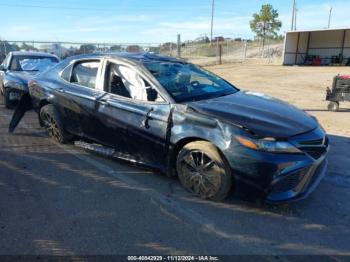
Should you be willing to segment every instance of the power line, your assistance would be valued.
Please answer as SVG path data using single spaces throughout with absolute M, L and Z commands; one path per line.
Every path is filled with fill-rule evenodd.
M 81 10 L 98 11 L 112 11 L 109 9 L 94 8 L 78 7 L 72 7 L 56 6 L 52 6 L 34 5 L 16 4 L 0 4 L 0 6 L 11 7 L 15 7 L 32 8 L 50 9 L 58 9 L 75 10 Z
M 37 5 L 18 4 L 14 4 L 0 3 L 0 6 L 4 7 L 8 7 L 27 8 L 48 9 L 53 9 L 68 10 L 91 11 L 96 12 L 94 11 L 111 12 L 115 12 L 115 10 L 110 8 L 109 9 L 105 8 L 99 8 L 79 7 L 75 7 L 57 6 Z M 145 10 L 150 10 L 163 9 L 155 6 L 143 6 L 142 8 Z M 181 11 L 186 11 L 189 9 L 187 8 L 183 8 L 179 7 L 181 8 L 172 8 L 171 10 Z M 202 6 L 198 7 L 201 9 L 206 9 L 206 7 Z

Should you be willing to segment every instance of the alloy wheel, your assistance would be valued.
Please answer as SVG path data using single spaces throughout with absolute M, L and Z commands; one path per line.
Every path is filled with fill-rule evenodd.
M 54 118 L 50 115 L 46 113 L 45 112 L 42 116 L 42 120 L 46 129 L 51 137 L 60 142 L 60 141 L 64 140 L 63 139 L 62 135 Z
M 182 178 L 184 187 L 188 190 L 198 195 L 202 198 L 205 199 L 209 198 L 213 196 L 220 190 L 221 182 L 221 169 L 218 164 L 207 155 L 203 152 L 198 150 L 192 150 L 194 151 L 189 151 L 181 158 L 179 162 L 181 171 L 181 178 Z

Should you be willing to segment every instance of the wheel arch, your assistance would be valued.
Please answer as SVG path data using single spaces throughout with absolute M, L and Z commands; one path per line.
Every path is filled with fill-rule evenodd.
M 43 127 L 44 125 L 42 120 L 40 116 L 40 112 L 41 108 L 49 104 L 51 104 L 50 101 L 49 101 L 45 98 L 40 100 L 36 109 L 36 110 L 38 114 L 38 118 L 40 126 Z
M 228 163 L 227 159 L 225 155 L 220 148 L 214 142 L 202 137 L 190 136 L 192 137 L 185 137 L 179 140 L 173 145 L 171 150 L 169 151 L 170 155 L 168 159 L 167 169 L 168 171 L 166 172 L 168 176 L 173 177 L 173 176 L 177 176 L 176 167 L 176 162 L 178 154 L 183 147 L 188 144 L 192 142 L 199 141 L 203 141 L 208 142 L 215 146 L 220 154 L 224 160 Z

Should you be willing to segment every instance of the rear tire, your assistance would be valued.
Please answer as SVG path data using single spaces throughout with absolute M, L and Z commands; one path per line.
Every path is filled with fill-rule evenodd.
M 335 112 L 339 110 L 339 102 L 330 102 L 328 105 L 328 110 L 331 111 Z
M 68 143 L 72 140 L 73 136 L 68 133 L 64 128 L 64 126 L 61 118 L 57 110 L 53 105 L 49 104 L 41 108 L 40 113 L 40 118 L 43 124 L 51 138 L 62 144 Z
M 196 141 L 185 145 L 180 151 L 177 158 L 176 167 L 179 179 L 184 188 L 202 198 L 217 201 L 223 201 L 228 195 L 232 187 L 232 176 L 230 167 L 223 157 L 221 155 L 218 149 L 211 143 L 204 141 Z

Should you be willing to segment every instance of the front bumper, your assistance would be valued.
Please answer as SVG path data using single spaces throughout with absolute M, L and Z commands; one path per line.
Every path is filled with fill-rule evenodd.
M 314 191 L 326 173 L 328 164 L 327 155 L 329 149 L 328 140 L 323 131 L 319 128 L 308 133 L 298 136 L 292 138 L 290 142 L 299 148 L 304 153 L 296 154 L 278 154 L 252 150 L 244 147 L 238 144 L 232 144 L 224 153 L 231 167 L 234 178 L 236 182 L 236 191 L 245 190 L 242 193 L 265 199 L 269 203 L 277 203 L 288 202 L 302 199 L 307 197 L 310 193 Z
M 9 94 L 10 92 L 10 97 L 8 98 L 12 101 L 19 101 L 22 96 L 27 93 L 28 93 L 28 90 L 26 89 L 20 89 L 12 87 L 4 87 Z M 11 95 L 12 93 L 12 97 Z
M 271 183 L 271 187 L 267 191 L 266 202 L 271 203 L 278 203 L 294 201 L 300 200 L 305 198 L 309 196 L 317 187 L 325 175 L 327 170 L 328 164 L 328 160 L 325 154 L 324 156 L 311 165 L 298 170 L 293 171 L 287 174 L 279 176 Z

